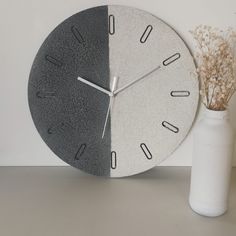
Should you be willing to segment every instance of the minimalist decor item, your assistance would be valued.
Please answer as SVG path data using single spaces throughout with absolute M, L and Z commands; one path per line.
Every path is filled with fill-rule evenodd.
M 60 24 L 46 39 L 39 50 L 35 59 L 31 70 L 28 88 L 28 95 L 30 110 L 36 127 L 42 138 L 52 151 L 68 164 L 95 175 L 118 177 L 133 175 L 149 169 L 155 166 L 171 154 L 180 144 L 186 136 L 194 119 L 198 103 L 199 90 L 197 78 L 190 78 L 196 68 L 192 57 L 184 42 L 174 30 L 158 18 L 144 11 L 124 6 L 100 6 L 83 11 L 70 17 Z
M 230 124 L 228 111 L 227 107 L 230 99 L 234 93 L 236 88 L 236 60 L 235 56 L 236 34 L 230 29 L 225 32 L 214 29 L 208 26 L 199 26 L 192 33 L 198 45 L 198 50 L 196 58 L 198 63 L 197 73 L 201 82 L 201 93 L 202 101 L 206 108 L 203 117 L 196 127 L 194 133 L 193 166 L 192 164 L 191 182 L 189 202 L 193 210 L 200 214 L 207 216 L 218 216 L 226 212 L 227 208 L 228 195 L 230 179 L 230 175 L 232 166 L 232 158 L 234 143 L 234 135 L 233 128 Z

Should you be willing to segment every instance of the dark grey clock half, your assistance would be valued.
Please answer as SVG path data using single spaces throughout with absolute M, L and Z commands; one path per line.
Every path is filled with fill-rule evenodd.
M 63 160 L 69 164 L 92 174 L 110 176 L 110 163 L 111 147 L 110 128 L 106 128 L 106 135 L 101 140 L 101 134 L 108 104 L 108 97 L 77 81 L 78 76 L 85 78 L 105 88 L 109 89 L 109 71 L 108 26 L 108 11 L 106 6 L 90 9 L 74 15 L 59 25 L 47 38 L 41 47 L 35 59 L 31 70 L 28 89 L 29 103 L 32 116 L 39 133 L 45 142 L 52 150 L 57 155 Z
M 195 115 L 198 101 L 198 82 L 194 79 L 190 78 L 189 74 L 195 67 L 190 53 L 182 40 L 171 28 L 158 18 L 146 12 L 133 8 L 122 6 L 100 6 L 80 12 L 68 18 L 53 30 L 42 44 L 36 56 L 31 69 L 28 87 L 28 97 L 31 114 L 36 127 L 43 140 L 54 153 L 64 161 L 72 166 L 94 175 L 117 177 L 132 175 L 149 169 L 161 162 L 177 147 L 188 133 Z

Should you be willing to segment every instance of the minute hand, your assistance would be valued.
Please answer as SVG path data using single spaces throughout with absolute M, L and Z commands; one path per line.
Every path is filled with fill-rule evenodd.
M 160 64 L 159 66 L 154 69 L 146 74 L 135 80 L 120 88 L 114 91 L 114 95 L 118 94 L 119 93 L 127 88 L 131 86 L 137 82 L 143 79 L 153 73 L 161 68 Z

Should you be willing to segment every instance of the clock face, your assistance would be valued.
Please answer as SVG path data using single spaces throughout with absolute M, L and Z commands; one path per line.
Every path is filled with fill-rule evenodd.
M 42 138 L 52 151 L 68 164 L 95 175 L 118 177 L 136 174 L 149 169 L 155 166 L 171 154 L 185 138 L 193 122 L 198 103 L 198 81 L 190 76 L 195 69 L 194 63 L 189 51 L 182 40 L 173 29 L 156 17 L 146 12 L 133 8 L 122 6 L 102 6 L 89 9 L 74 15 L 63 22 L 47 37 L 37 54 L 31 70 L 28 88 L 29 105 L 35 125 Z

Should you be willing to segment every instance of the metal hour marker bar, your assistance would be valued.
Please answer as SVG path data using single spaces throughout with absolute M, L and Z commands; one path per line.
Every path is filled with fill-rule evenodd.
M 178 133 L 179 132 L 179 128 L 166 121 L 163 121 L 162 124 L 162 126 L 175 133 Z
M 60 67 L 64 64 L 62 62 L 55 58 L 49 55 L 46 55 L 45 58 L 47 61 L 55 65 L 56 66 Z
M 36 94 L 37 97 L 42 99 L 46 98 L 50 98 L 55 97 L 56 94 L 53 92 L 38 91 Z
M 145 30 L 140 39 L 141 44 L 142 43 L 145 43 L 148 38 L 150 34 L 153 29 L 154 28 L 150 25 L 148 25 Z
M 56 132 L 58 130 L 64 127 L 65 125 L 64 121 L 63 123 L 62 121 L 61 123 L 50 128 L 49 128 L 47 132 L 49 133 L 47 134 L 52 134 Z
M 71 29 L 72 32 L 75 37 L 80 44 L 81 44 L 85 42 L 83 37 L 79 31 L 75 26 L 72 26 Z
M 146 145 L 147 144 L 141 143 L 140 146 L 142 150 L 147 158 L 147 159 L 151 160 L 149 159 L 152 159 L 152 155 L 150 151 Z
M 171 56 L 165 60 L 163 61 L 163 65 L 166 66 L 172 63 L 177 60 L 181 57 L 180 53 L 175 53 L 175 54 Z
M 186 97 L 190 96 L 190 92 L 188 91 L 171 91 L 171 93 L 170 93 L 172 97 Z
M 86 144 L 84 143 L 85 144 L 81 144 L 75 156 L 75 159 L 78 160 L 79 160 L 82 155 L 83 155 L 86 148 Z
M 114 33 L 115 35 L 115 19 L 114 15 L 109 15 L 109 34 L 113 35 Z
M 111 153 L 111 167 L 112 169 L 116 169 L 117 166 L 117 162 L 116 153 L 117 152 L 113 151 Z

